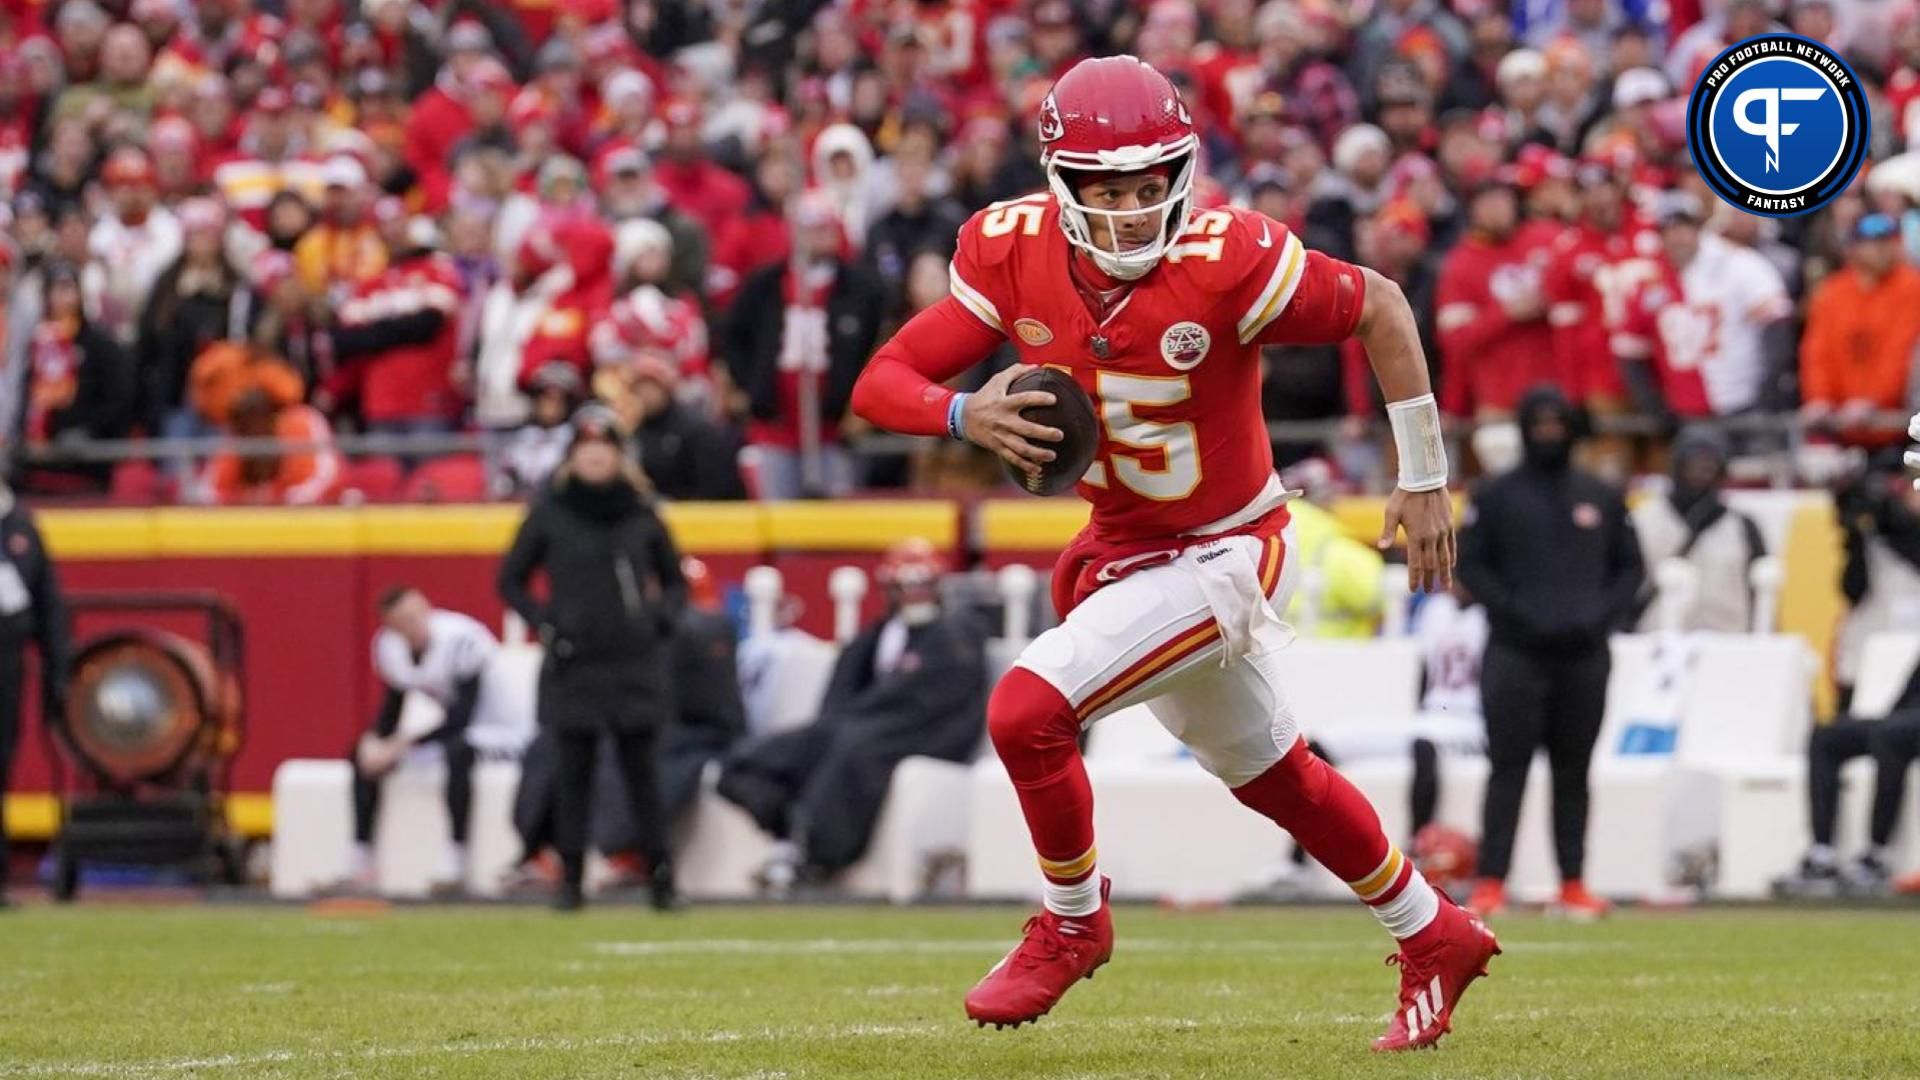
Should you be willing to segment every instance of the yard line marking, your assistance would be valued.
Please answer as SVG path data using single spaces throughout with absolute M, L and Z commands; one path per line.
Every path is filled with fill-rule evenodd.
M 929 955 L 1003 953 L 1007 946 L 1006 938 L 933 940 L 917 939 L 839 938 L 787 939 L 715 938 L 709 939 L 642 941 L 603 941 L 588 946 L 594 953 L 605 956 L 632 957 L 688 955 L 809 955 L 910 954 Z M 1373 952 L 1377 945 L 1368 941 L 1247 941 L 1231 943 L 1131 937 L 1124 939 L 1127 952 L 1162 952 L 1183 954 L 1232 953 Z M 1580 952 L 1610 950 L 1619 947 L 1611 942 L 1515 942 L 1510 949 L 1525 952 Z
M 736 1030 L 636 1033 L 580 1038 L 529 1037 L 464 1041 L 412 1046 L 375 1046 L 362 1049 L 307 1052 L 284 1050 L 127 1063 L 93 1062 L 0 1067 L 0 1078 L 99 1077 L 126 1080 L 300 1062 L 364 1062 L 421 1057 L 508 1053 L 529 1053 L 748 1041 L 775 1041 L 796 1038 L 878 1038 L 931 1035 L 946 1030 L 958 1031 L 957 1025 L 925 1024 L 865 1024 Z
M 350 1063 L 439 1056 L 470 1056 L 478 1054 L 562 1052 L 753 1041 L 775 1042 L 798 1038 L 864 1038 L 923 1037 L 943 1034 L 957 1039 L 971 1036 L 972 1028 L 958 1023 L 823 1025 L 736 1030 L 635 1033 L 578 1038 L 537 1036 L 309 1052 L 286 1050 L 125 1063 L 93 1062 L 0 1067 L 0 1078 L 81 1077 L 139 1080 L 219 1070 L 252 1069 L 269 1065 L 328 1062 Z M 1086 1028 L 1137 1031 L 1147 1027 L 1192 1030 L 1214 1025 L 1187 1018 L 1151 1017 L 1112 1017 L 1097 1021 L 1060 1021 L 1053 1028 Z M 777 1077 L 781 1073 L 755 1073 L 747 1076 Z

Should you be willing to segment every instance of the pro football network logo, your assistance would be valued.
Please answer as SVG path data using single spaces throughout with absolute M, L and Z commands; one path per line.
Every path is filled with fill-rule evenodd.
M 1861 84 L 1847 63 L 1821 42 L 1784 32 L 1751 37 L 1725 50 L 1703 72 L 1690 97 L 1687 114 L 1688 141 L 1696 168 L 1721 199 L 1751 214 L 1779 217 L 1801 216 L 1825 205 L 1846 189 L 1864 161 L 1871 124 Z

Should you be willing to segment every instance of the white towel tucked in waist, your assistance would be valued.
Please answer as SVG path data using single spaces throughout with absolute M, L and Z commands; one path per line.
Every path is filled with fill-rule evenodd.
M 1294 631 L 1274 610 L 1260 583 L 1258 565 L 1252 553 L 1259 546 L 1243 535 L 1197 544 L 1184 550 L 1179 560 L 1194 576 L 1222 632 L 1222 668 L 1247 655 L 1265 655 L 1286 647 L 1295 639 Z

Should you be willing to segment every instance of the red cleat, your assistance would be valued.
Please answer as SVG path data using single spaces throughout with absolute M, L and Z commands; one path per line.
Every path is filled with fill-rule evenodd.
M 1450 1030 L 1451 1013 L 1471 982 L 1488 974 L 1486 964 L 1502 951 L 1493 933 L 1477 918 L 1455 905 L 1445 893 L 1436 891 L 1441 905 L 1435 924 L 1408 941 L 1387 961 L 1402 969 L 1398 1006 L 1386 1033 L 1372 1044 L 1376 1052 L 1391 1052 L 1431 1047 Z
M 1552 913 L 1576 921 L 1596 921 L 1611 912 L 1612 905 L 1607 901 L 1591 894 L 1580 880 L 1571 880 L 1563 883 L 1558 901 L 1552 906 Z
M 1468 912 L 1482 919 L 1490 919 L 1506 913 L 1506 897 L 1503 882 L 1497 879 L 1486 878 L 1480 880 L 1471 893 L 1466 908 Z
M 1111 881 L 1101 879 L 1101 907 L 1091 916 L 1063 916 L 1044 910 L 1025 923 L 1023 940 L 970 991 L 965 1000 L 966 1014 L 980 1025 L 1017 1026 L 1043 1017 L 1078 980 L 1090 977 L 1112 957 L 1113 935 L 1107 899 Z

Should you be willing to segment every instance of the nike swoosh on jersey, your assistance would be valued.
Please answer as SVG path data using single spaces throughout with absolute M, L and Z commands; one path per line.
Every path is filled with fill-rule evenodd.
M 1270 232 L 1270 227 L 1267 222 L 1262 221 L 1262 236 L 1257 242 L 1260 247 L 1265 248 L 1270 248 L 1273 242 Z

